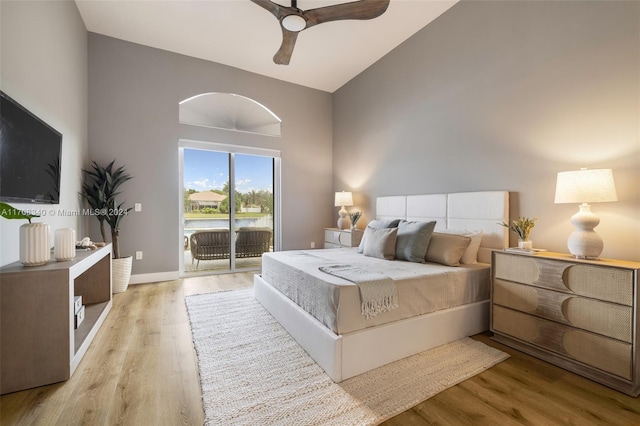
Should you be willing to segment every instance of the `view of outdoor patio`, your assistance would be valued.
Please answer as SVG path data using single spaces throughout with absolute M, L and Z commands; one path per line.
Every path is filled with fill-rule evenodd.
M 273 159 L 269 157 L 255 156 L 222 152 L 184 149 L 184 273 L 220 272 L 233 270 L 260 269 L 262 253 L 273 250 L 274 207 L 273 186 Z M 233 189 L 229 182 L 229 169 L 232 165 L 234 169 Z M 233 206 L 229 205 L 234 198 Z M 230 196 L 232 190 L 234 197 Z

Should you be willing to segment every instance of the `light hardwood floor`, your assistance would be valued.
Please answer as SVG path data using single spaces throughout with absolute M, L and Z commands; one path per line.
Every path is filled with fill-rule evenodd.
M 72 378 L 66 382 L 2 396 L 0 400 L 0 422 L 3 426 L 16 425 L 202 425 L 203 415 L 197 367 L 184 300 L 186 295 L 252 286 L 252 272 L 194 278 L 161 283 L 130 286 L 125 293 L 115 295 L 113 310 Z M 475 338 L 509 353 L 512 357 L 493 368 L 443 392 L 384 423 L 388 426 L 461 425 L 640 425 L 640 398 L 633 398 L 491 341 L 486 333 Z

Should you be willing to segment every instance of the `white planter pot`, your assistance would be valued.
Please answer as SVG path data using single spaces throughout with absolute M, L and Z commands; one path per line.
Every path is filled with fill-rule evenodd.
M 118 259 L 112 259 L 112 291 L 115 295 L 115 293 L 120 293 L 126 291 L 130 280 L 132 265 L 132 256 Z
M 42 223 L 28 223 L 20 226 L 20 262 L 26 266 L 36 266 L 46 264 L 50 259 L 50 229 L 49 225 Z

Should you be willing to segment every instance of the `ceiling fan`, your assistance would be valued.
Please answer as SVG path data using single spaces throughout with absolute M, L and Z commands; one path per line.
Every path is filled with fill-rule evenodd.
M 250 0 L 271 13 L 279 20 L 283 35 L 282 44 L 273 59 L 276 64 L 288 65 L 290 61 L 297 37 L 299 32 L 325 22 L 350 19 L 366 20 L 376 18 L 385 12 L 391 0 L 363 0 L 311 9 L 305 11 L 297 8 L 297 0 L 291 0 L 291 7 L 282 6 L 269 0 Z

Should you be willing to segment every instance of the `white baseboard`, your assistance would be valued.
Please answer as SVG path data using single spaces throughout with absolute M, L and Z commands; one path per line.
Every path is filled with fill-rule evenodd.
M 138 274 L 132 275 L 129 283 L 130 285 L 157 282 L 166 281 L 170 281 L 179 279 L 179 271 L 171 271 L 169 272 L 154 273 L 142 274 Z

